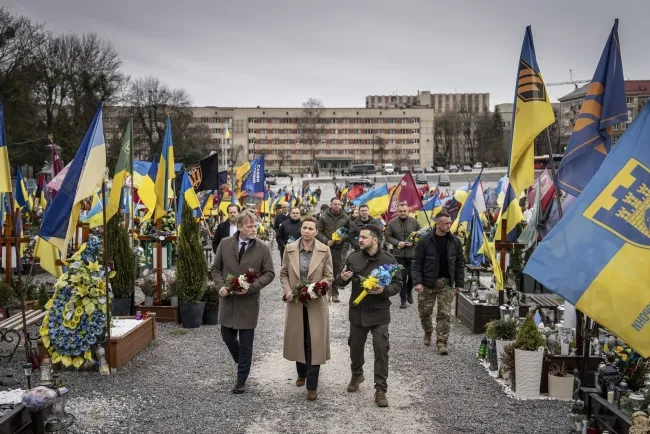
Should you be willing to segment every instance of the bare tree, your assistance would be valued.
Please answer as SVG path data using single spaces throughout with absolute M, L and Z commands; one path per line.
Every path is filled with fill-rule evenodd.
M 438 143 L 441 145 L 443 153 L 447 162 L 449 163 L 454 162 L 458 163 L 457 159 L 459 158 L 458 151 L 456 148 L 462 132 L 462 125 L 459 113 L 456 111 L 447 111 L 436 118 L 434 136 L 434 141 L 439 148 Z
M 385 158 L 386 150 L 386 146 L 385 139 L 380 136 L 375 136 L 373 140 L 374 140 L 373 152 L 372 159 L 374 165 L 375 159 L 375 154 L 378 158 L 379 164 L 383 167 Z
M 314 153 L 315 147 L 321 143 L 325 136 L 325 128 L 322 117 L 324 110 L 324 105 L 322 101 L 314 98 L 309 98 L 303 105 L 303 115 L 300 121 L 298 132 L 298 138 L 300 142 L 309 146 L 311 164 L 312 168 L 316 166 Z
M 287 151 L 283 156 L 281 156 L 279 161 L 278 164 L 278 172 L 281 172 L 282 165 L 284 161 L 290 157 L 290 155 Z
M 190 103 L 190 97 L 184 89 L 174 89 L 170 88 L 152 75 L 132 81 L 127 96 L 126 103 L 130 108 L 131 114 L 134 118 L 134 123 L 141 128 L 143 141 L 148 151 L 150 156 L 160 152 L 164 138 L 166 119 L 169 114 L 173 124 L 172 132 L 177 135 L 186 129 L 192 121 L 192 115 L 189 109 Z
M 462 147 L 462 159 L 467 160 L 468 156 L 467 150 L 469 150 L 469 159 L 472 163 L 474 160 L 474 155 L 476 139 L 475 137 L 477 116 L 476 108 L 467 107 L 462 102 L 459 111 L 459 116 L 461 123 L 462 132 L 464 140 L 464 143 Z

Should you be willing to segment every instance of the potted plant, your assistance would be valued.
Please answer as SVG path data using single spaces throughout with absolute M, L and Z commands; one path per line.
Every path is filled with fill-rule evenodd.
M 118 212 L 108 221 L 108 256 L 113 263 L 113 268 L 116 273 L 111 283 L 111 290 L 113 294 L 113 299 L 111 303 L 112 314 L 118 316 L 126 316 L 130 314 L 132 299 L 135 287 L 135 255 L 131 247 L 129 235 L 126 228 L 123 223 L 123 216 Z
M 518 322 L 516 319 L 501 319 L 490 321 L 486 326 L 486 336 L 488 339 L 495 340 L 496 344 L 497 358 L 497 365 L 500 370 L 501 366 L 501 355 L 505 346 L 514 343 L 517 334 Z
M 218 293 L 218 289 L 214 283 L 215 282 L 208 282 L 206 291 L 203 298 L 206 304 L 203 316 L 203 325 L 218 325 L 218 315 L 219 301 L 220 297 Z
M 181 321 L 184 328 L 196 328 L 201 325 L 205 306 L 205 302 L 201 301 L 207 286 L 207 264 L 204 258 L 199 232 L 199 226 L 189 205 L 185 203 L 183 208 L 178 241 L 178 253 L 176 277 L 176 291 L 178 295 Z
M 514 391 L 516 389 L 515 352 L 514 344 L 507 344 L 504 348 L 501 354 L 501 366 L 499 370 L 499 373 L 501 376 L 511 387 Z
M 139 281 L 139 286 L 143 293 L 145 297 L 144 306 L 153 306 L 154 302 L 154 296 L 156 292 L 156 286 L 155 277 L 145 277 Z
M 515 352 L 515 366 L 516 386 L 515 391 L 518 398 L 523 399 L 530 399 L 539 397 L 544 351 L 539 351 L 540 347 L 544 347 L 544 338 L 533 320 L 534 309 L 531 310 L 521 325 L 517 333 L 517 337 L 514 344 Z
M 548 393 L 549 397 L 564 400 L 572 400 L 574 383 L 574 376 L 567 373 L 567 369 L 564 363 L 559 364 L 555 363 L 550 365 L 548 373 Z
M 5 282 L 7 281 L 3 277 L 0 281 L 0 313 L 3 319 L 9 317 L 9 309 L 15 305 L 16 298 L 13 287 Z
M 178 298 L 176 280 L 175 272 L 172 270 L 163 270 L 163 281 L 165 285 L 164 296 L 165 301 L 166 299 L 166 305 L 173 307 L 178 307 Z

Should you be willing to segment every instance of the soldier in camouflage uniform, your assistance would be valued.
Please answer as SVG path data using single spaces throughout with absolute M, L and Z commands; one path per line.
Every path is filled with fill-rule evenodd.
M 414 288 L 418 293 L 418 309 L 422 326 L 424 331 L 424 344 L 430 347 L 433 330 L 432 317 L 434 305 L 438 300 L 438 307 L 436 317 L 436 343 L 439 354 L 444 355 L 448 354 L 447 344 L 450 331 L 450 320 L 452 303 L 454 295 L 454 287 L 458 293 L 464 287 L 464 260 L 462 246 L 458 238 L 450 233 L 451 219 L 447 212 L 442 211 L 436 215 L 436 224 L 434 229 L 417 243 L 412 263 L 412 272 Z

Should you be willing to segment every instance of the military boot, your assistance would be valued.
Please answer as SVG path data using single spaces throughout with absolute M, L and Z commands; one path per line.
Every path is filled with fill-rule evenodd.
M 431 345 L 431 341 L 432 333 L 430 332 L 426 332 L 424 338 L 424 344 L 425 346 L 429 346 Z
M 438 342 L 437 345 L 437 349 L 439 354 L 442 355 L 447 355 L 448 353 L 447 347 L 446 343 L 442 342 Z
M 358 391 L 359 387 L 359 386 L 365 379 L 363 375 L 364 374 L 359 375 L 355 375 L 353 374 L 350 382 L 347 388 L 348 393 L 349 392 L 354 392 Z
M 375 402 L 378 407 L 388 407 L 388 401 L 386 396 L 386 392 L 385 392 L 381 390 L 377 390 L 375 394 Z

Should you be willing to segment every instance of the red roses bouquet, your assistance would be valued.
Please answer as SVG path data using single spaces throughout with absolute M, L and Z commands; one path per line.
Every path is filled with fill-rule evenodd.
M 245 274 L 237 276 L 231 274 L 227 276 L 225 283 L 228 289 L 228 295 L 235 295 L 245 290 L 249 289 L 251 283 L 255 282 L 259 276 L 253 269 L 249 269 Z
M 305 305 L 310 304 L 308 303 L 317 298 L 322 297 L 326 295 L 330 288 L 328 284 L 324 282 L 312 283 L 301 282 L 300 284 L 295 285 L 292 289 L 292 301 L 296 303 L 301 303 Z

